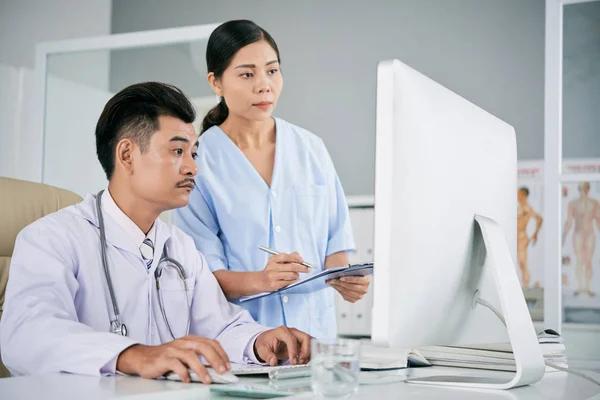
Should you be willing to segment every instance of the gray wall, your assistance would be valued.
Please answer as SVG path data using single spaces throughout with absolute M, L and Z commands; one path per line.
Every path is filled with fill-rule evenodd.
M 112 0 L 0 0 L 0 63 L 15 67 L 33 69 L 35 65 L 35 46 L 41 42 L 55 41 L 110 34 L 110 28 Z M 51 74 L 103 89 L 108 88 L 109 66 L 109 54 L 106 50 L 74 55 L 56 55 L 49 58 L 48 69 Z
M 329 149 L 347 194 L 373 194 L 374 176 L 376 65 L 379 60 L 398 58 L 514 126 L 517 132 L 519 159 L 540 159 L 543 155 L 544 23 L 544 0 L 400 0 L 340 1 L 314 0 L 297 1 L 185 0 L 174 1 L 154 0 L 113 0 L 112 29 L 114 33 L 220 22 L 236 18 L 252 19 L 271 33 L 280 47 L 285 81 L 284 90 L 276 115 L 306 128 L 323 138 Z M 135 81 L 136 69 L 117 59 L 113 52 L 111 76 L 134 75 L 124 81 Z M 171 65 L 190 64 L 189 54 L 171 51 L 163 60 Z M 142 62 L 157 63 L 155 57 Z M 188 71 L 191 80 L 197 75 Z
M 0 0 L 0 97 L 0 123 L 3 129 L 0 133 L 0 176 L 36 181 L 41 180 L 43 135 L 39 128 L 42 116 L 38 108 L 40 95 L 33 69 L 35 64 L 35 47 L 39 42 L 63 40 L 110 34 L 110 28 L 112 0 Z M 53 74 L 106 89 L 108 82 L 109 57 L 107 52 L 97 52 L 77 57 L 63 55 L 52 57 L 47 65 Z
M 564 7 L 563 24 L 563 155 L 566 158 L 600 158 L 600 1 L 594 2 L 568 5 Z
M 111 8 L 112 0 L 86 0 L 85 2 L 78 0 L 0 0 L 0 62 L 14 67 L 24 67 L 33 68 L 35 64 L 35 45 L 40 42 L 70 39 L 92 36 L 105 35 L 110 33 Z

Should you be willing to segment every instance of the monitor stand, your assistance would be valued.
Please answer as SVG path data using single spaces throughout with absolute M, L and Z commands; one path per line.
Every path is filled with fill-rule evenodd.
M 478 377 L 465 375 L 443 376 L 436 376 L 406 379 L 406 383 L 412 383 L 490 389 L 508 389 L 538 382 L 544 376 L 545 370 L 544 359 L 516 272 L 505 236 L 500 226 L 493 220 L 484 216 L 476 215 L 475 220 L 481 229 L 487 257 L 486 264 L 493 268 L 493 274 L 499 298 L 516 364 L 516 373 L 512 379 L 506 380 L 506 372 L 499 372 L 498 377 Z

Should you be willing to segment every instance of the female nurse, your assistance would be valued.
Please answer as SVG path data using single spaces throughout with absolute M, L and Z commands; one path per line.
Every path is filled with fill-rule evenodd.
M 214 30 L 208 41 L 206 55 L 209 84 L 221 100 L 203 119 L 198 147 L 196 184 L 187 207 L 177 210 L 174 215 L 175 223 L 193 238 L 197 248 L 204 256 L 227 297 L 234 303 L 240 297 L 268 291 L 275 291 L 319 271 L 348 264 L 347 252 L 355 248 L 348 208 L 343 189 L 325 145 L 321 139 L 310 132 L 272 115 L 283 87 L 279 50 L 271 35 L 252 21 L 235 20 L 224 23 Z M 317 338 L 332 338 L 336 336 L 336 320 L 333 287 L 349 302 L 359 301 L 367 292 L 370 279 L 363 277 L 348 277 L 326 283 L 314 281 L 282 293 L 241 303 L 259 323 L 268 326 L 284 325 L 302 330 Z M 260 250 L 258 246 L 266 246 L 282 254 L 272 256 Z M 299 264 L 304 261 L 316 267 L 314 271 Z

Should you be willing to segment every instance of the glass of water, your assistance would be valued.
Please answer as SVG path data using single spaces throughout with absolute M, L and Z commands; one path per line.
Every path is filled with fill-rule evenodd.
M 314 392 L 321 397 L 334 398 L 349 398 L 358 390 L 360 366 L 360 340 L 343 339 L 323 340 L 313 339 L 311 342 L 311 385 Z

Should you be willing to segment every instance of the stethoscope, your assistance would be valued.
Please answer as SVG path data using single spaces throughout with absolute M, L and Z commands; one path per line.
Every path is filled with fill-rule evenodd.
M 128 336 L 127 326 L 121 322 L 119 310 L 115 296 L 107 260 L 106 250 L 107 246 L 106 241 L 106 236 L 103 215 L 101 209 L 101 196 L 104 190 L 101 190 L 96 197 L 96 209 L 98 217 L 100 234 L 101 250 L 102 263 L 113 309 L 114 317 L 110 322 L 110 330 L 112 333 L 124 336 Z M 184 290 L 188 307 L 188 317 L 186 327 L 186 336 L 189 332 L 191 319 L 191 305 L 189 301 L 188 288 L 186 280 L 186 274 L 182 265 L 175 259 L 168 257 L 166 246 L 164 247 L 163 254 L 154 273 L 156 284 L 156 288 L 158 296 L 159 306 L 163 319 L 172 338 L 175 339 L 174 335 L 165 312 L 164 304 L 160 287 L 160 279 L 165 265 L 175 268 L 176 272 L 183 283 Z

